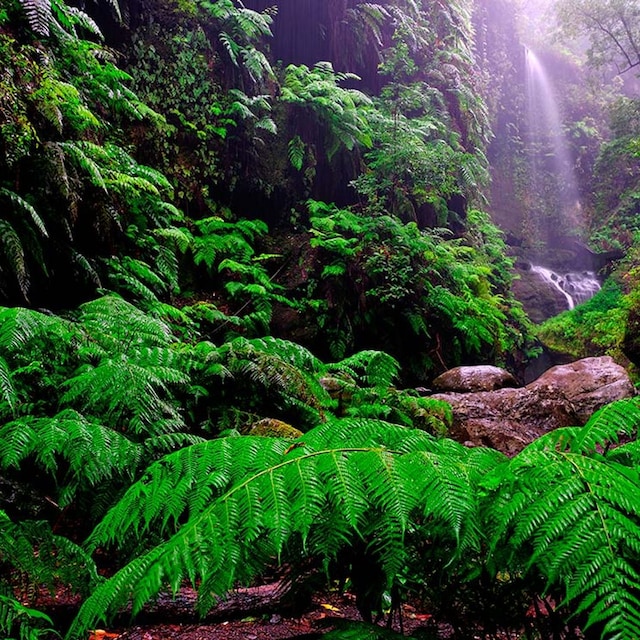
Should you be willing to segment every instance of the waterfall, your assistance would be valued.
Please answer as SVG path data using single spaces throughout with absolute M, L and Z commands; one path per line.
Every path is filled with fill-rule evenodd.
M 576 305 L 586 301 L 592 297 L 600 288 L 600 284 L 594 272 L 590 271 L 575 271 L 559 274 L 545 267 L 538 265 L 531 265 L 531 271 L 538 274 L 541 278 L 561 293 L 566 299 L 568 309 L 574 309 Z
M 527 145 L 529 160 L 530 181 L 529 206 L 537 224 L 542 224 L 540 218 L 549 219 L 549 226 L 546 230 L 548 236 L 566 235 L 565 228 L 580 225 L 580 211 L 579 194 L 572 159 L 563 129 L 556 91 L 546 70 L 540 60 L 532 50 L 526 48 L 526 86 L 528 134 Z M 548 179 L 553 175 L 552 193 L 549 193 L 549 183 L 542 178 Z M 558 216 L 549 218 L 549 212 L 557 212 Z M 550 237 L 536 238 L 547 243 Z

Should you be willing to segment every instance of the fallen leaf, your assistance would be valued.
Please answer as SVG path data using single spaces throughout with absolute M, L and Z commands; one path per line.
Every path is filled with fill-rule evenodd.
M 120 634 L 114 633 L 110 633 L 102 629 L 98 629 L 90 631 L 89 640 L 104 640 L 109 639 L 118 638 Z
M 330 604 L 326 603 L 321 603 L 321 606 L 326 609 L 331 611 L 338 612 L 340 611 L 340 609 Z

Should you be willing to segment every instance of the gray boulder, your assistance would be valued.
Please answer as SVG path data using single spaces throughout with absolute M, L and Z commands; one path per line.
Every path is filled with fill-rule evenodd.
M 572 364 L 555 366 L 524 388 L 511 388 L 465 393 L 439 393 L 432 397 L 448 401 L 453 409 L 453 423 L 450 434 L 453 439 L 476 446 L 490 446 L 511 456 L 541 435 L 559 427 L 583 425 L 596 410 L 613 401 L 634 396 L 635 391 L 624 368 L 618 365 L 609 357 L 583 359 Z
M 574 405 L 580 424 L 586 423 L 593 413 L 605 405 L 618 400 L 635 396 L 635 390 L 625 369 L 608 356 L 586 358 L 566 365 L 559 365 L 551 368 L 527 386 L 528 389 L 545 389 L 552 393 L 560 393 Z
M 542 388 L 537 389 L 519 388 L 508 388 L 485 392 L 436 394 L 432 397 L 447 401 L 453 407 L 453 422 L 449 436 L 458 441 L 477 446 L 487 446 L 501 451 L 509 455 L 513 455 L 541 435 L 556 428 L 578 424 L 578 420 L 574 407 L 562 394 Z
M 514 387 L 518 386 L 516 379 L 507 371 L 498 367 L 489 365 L 478 365 L 476 366 L 462 366 L 451 369 L 438 376 L 432 383 L 434 388 L 439 391 L 454 392 L 468 392 L 491 391 L 507 387 Z

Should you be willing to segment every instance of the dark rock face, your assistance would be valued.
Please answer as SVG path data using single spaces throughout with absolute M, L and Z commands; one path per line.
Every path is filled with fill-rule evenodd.
M 436 378 L 433 382 L 433 386 L 437 391 L 458 392 L 491 391 L 506 387 L 517 387 L 518 383 L 512 374 L 501 368 L 489 365 L 478 365 L 476 366 L 463 366 L 448 370 Z
M 559 291 L 548 283 L 538 274 L 528 269 L 518 269 L 517 274 L 520 278 L 513 280 L 512 291 L 516 299 L 521 302 L 526 313 L 534 323 L 538 324 L 568 309 L 566 297 Z
M 554 367 L 524 388 L 504 388 L 491 391 L 470 391 L 466 393 L 442 393 L 432 396 L 449 402 L 453 409 L 453 424 L 450 434 L 453 439 L 476 446 L 489 446 L 510 455 L 515 454 L 534 439 L 556 428 L 583 425 L 593 413 L 606 404 L 635 395 L 635 390 L 624 368 L 618 365 L 609 357 L 596 357 Z

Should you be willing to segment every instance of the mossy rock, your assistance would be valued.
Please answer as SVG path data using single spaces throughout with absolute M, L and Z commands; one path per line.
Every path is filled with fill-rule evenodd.
M 272 418 L 264 418 L 253 424 L 249 430 L 248 435 L 258 436 L 287 438 L 294 439 L 303 435 L 303 432 L 297 429 L 288 423 Z

